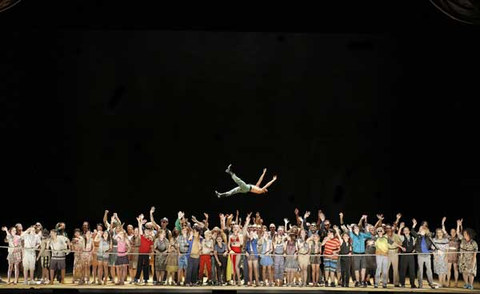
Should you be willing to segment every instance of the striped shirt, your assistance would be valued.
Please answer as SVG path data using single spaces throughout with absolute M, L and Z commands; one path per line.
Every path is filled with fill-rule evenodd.
M 333 254 L 334 251 L 338 251 L 340 248 L 340 241 L 336 238 L 335 238 L 327 241 L 324 246 L 324 255 L 326 255 L 331 259 L 336 259 L 339 257 Z M 331 254 L 331 258 L 330 256 Z

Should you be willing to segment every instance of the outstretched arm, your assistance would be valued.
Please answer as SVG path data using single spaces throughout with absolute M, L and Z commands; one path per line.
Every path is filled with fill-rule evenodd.
M 155 208 L 156 207 L 152 206 L 150 212 L 150 220 L 154 226 L 157 230 L 160 229 L 160 226 L 155 222 L 153 214 L 155 212 Z
M 248 229 L 249 223 L 250 225 L 251 216 L 252 212 L 248 214 L 245 221 L 245 224 L 244 224 L 242 232 L 244 236 L 246 236 Z
M 447 236 L 447 238 L 450 238 L 450 236 L 446 230 L 445 225 L 446 217 L 443 217 L 442 220 L 442 230 L 445 236 Z
M 109 225 L 110 225 L 108 221 L 108 215 L 109 211 L 107 210 L 105 210 L 103 219 L 104 223 L 105 226 L 107 230 L 109 229 Z
M 404 236 L 402 236 L 402 231 L 405 226 L 405 223 L 403 222 L 402 221 L 399 225 L 399 229 L 397 233 L 397 234 L 400 238 Z
M 268 169 L 264 168 L 263 172 L 256 184 L 257 187 L 259 187 L 264 178 L 265 175 L 267 170 Z
M 460 240 L 464 239 L 463 238 L 463 235 L 461 231 L 461 230 L 463 219 L 461 220 L 457 220 L 457 235 Z
M 182 229 L 181 223 L 182 221 L 183 216 L 184 218 L 184 213 L 181 211 L 179 211 L 177 215 L 177 220 L 175 222 L 175 226 L 180 233 Z
M 209 222 L 208 221 L 209 215 L 206 213 L 204 213 L 205 218 L 204 223 L 206 229 L 208 230 L 209 226 Z
M 268 192 L 267 188 L 271 186 L 277 179 L 277 178 L 276 174 L 274 177 L 273 175 L 273 179 L 265 185 L 262 189 L 263 190 L 264 190 Z
M 226 227 L 225 224 L 225 217 L 222 213 L 220 215 L 219 213 L 220 222 L 221 230 L 223 233 Z
M 2 227 L 2 231 L 4 231 L 6 233 L 7 237 L 10 236 L 10 232 L 9 232 L 7 227 Z
M 139 232 L 140 236 L 143 235 L 142 221 L 144 216 L 143 215 L 142 213 L 139 217 L 137 217 Z
M 358 223 L 358 228 L 359 226 L 360 230 L 362 230 L 364 226 L 363 225 L 363 220 L 366 219 L 366 215 L 362 215 Z
M 375 229 L 376 229 L 382 226 L 382 222 L 384 218 L 383 215 L 384 214 L 377 214 L 378 221 L 377 222 L 375 225 Z

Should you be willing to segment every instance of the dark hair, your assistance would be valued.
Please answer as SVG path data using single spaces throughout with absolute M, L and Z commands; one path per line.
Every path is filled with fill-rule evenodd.
M 78 232 L 79 233 L 81 233 L 81 230 L 79 228 L 75 228 L 74 230 L 74 234 Z
M 172 238 L 174 239 L 178 237 L 179 236 L 179 232 L 177 228 L 174 228 L 172 231 Z
M 467 233 L 473 241 L 474 238 L 475 240 L 476 234 L 476 232 L 471 228 L 466 228 L 464 231 L 464 233 Z
M 102 223 L 97 223 L 96 226 L 96 228 L 101 227 L 103 231 L 103 227 L 104 228 Z

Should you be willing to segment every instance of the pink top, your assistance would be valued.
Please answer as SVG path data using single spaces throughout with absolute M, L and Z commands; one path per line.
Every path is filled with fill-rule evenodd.
M 117 256 L 121 257 L 126 256 L 126 243 L 119 238 L 117 240 Z

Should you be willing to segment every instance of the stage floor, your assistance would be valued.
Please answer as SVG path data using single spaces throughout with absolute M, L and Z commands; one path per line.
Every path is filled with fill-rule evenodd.
M 42 285 L 25 285 L 22 283 L 15 285 L 0 284 L 0 293 L 103 293 L 251 293 L 321 293 L 336 292 L 359 293 L 390 293 L 394 292 L 399 293 L 413 293 L 417 292 L 422 293 L 480 293 L 480 283 L 475 283 L 475 290 L 466 290 L 462 288 L 446 288 L 432 289 L 425 283 L 423 289 L 412 289 L 407 286 L 406 288 L 396 288 L 389 284 L 387 289 L 380 288 L 376 289 L 372 287 L 364 288 L 354 288 L 352 283 L 350 288 L 334 287 L 258 287 L 236 286 L 201 286 L 195 287 L 173 286 L 155 286 L 151 285 L 145 286 L 133 285 L 127 284 L 123 286 L 117 286 L 111 283 L 105 286 L 93 285 L 81 285 L 71 284 L 71 278 L 66 278 L 66 284 Z M 463 288 L 463 282 L 458 285 Z

